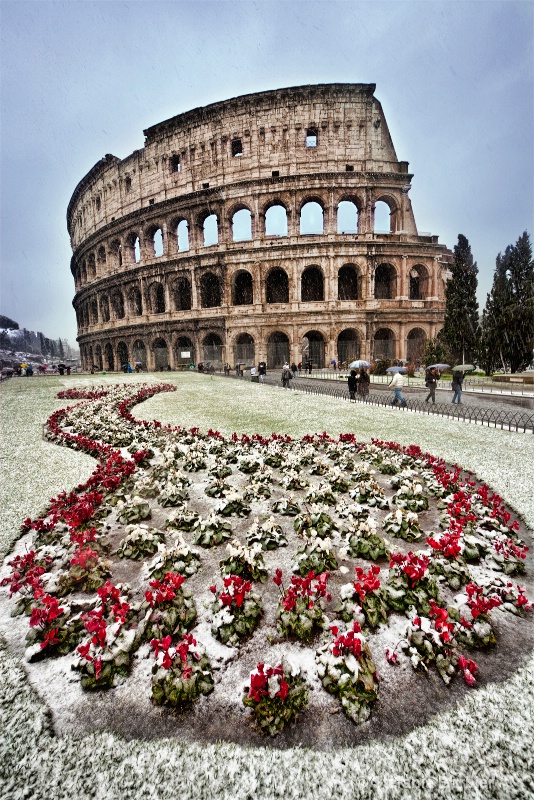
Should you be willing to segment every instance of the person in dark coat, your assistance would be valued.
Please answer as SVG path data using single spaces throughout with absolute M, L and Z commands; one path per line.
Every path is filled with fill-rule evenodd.
M 358 381 L 358 394 L 363 397 L 367 397 L 369 393 L 370 377 L 363 366 L 360 370 Z
M 452 404 L 453 403 L 461 404 L 462 387 L 464 376 L 462 372 L 457 371 L 453 373 L 451 387 L 453 390 Z
M 435 393 L 437 386 L 437 382 L 439 378 L 439 374 L 435 368 L 431 368 L 426 375 L 425 386 L 430 390 L 424 402 L 429 402 L 430 398 L 434 405 L 436 401 L 435 397 Z
M 358 383 L 356 370 L 352 369 L 347 381 L 348 385 L 349 396 L 350 400 L 355 400 L 356 390 L 357 392 L 357 385 Z
M 290 368 L 288 363 L 285 363 L 283 367 L 281 376 L 282 384 L 284 388 L 289 388 L 290 382 L 293 376 Z

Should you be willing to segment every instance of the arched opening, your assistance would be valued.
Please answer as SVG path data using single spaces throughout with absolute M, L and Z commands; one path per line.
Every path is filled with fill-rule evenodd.
M 165 302 L 165 294 L 163 285 L 158 282 L 154 282 L 150 287 L 149 291 L 151 312 L 154 314 L 159 314 L 164 313 L 166 309 Z
M 90 320 L 91 324 L 98 324 L 98 305 L 97 301 L 94 297 L 90 302 L 89 306 Z
M 103 370 L 103 366 L 102 349 L 100 345 L 96 345 L 95 350 L 95 365 L 97 369 L 101 371 Z
M 250 334 L 244 333 L 238 336 L 234 345 L 234 365 L 241 363 L 247 365 L 255 364 L 255 345 L 253 337 Z
M 126 241 L 126 248 L 128 256 L 127 256 L 129 263 L 140 263 L 140 240 L 138 235 L 134 231 L 127 236 Z
M 323 208 L 317 201 L 309 201 L 302 206 L 300 213 L 300 235 L 322 234 L 324 225 L 323 218 Z
M 103 322 L 109 322 L 110 318 L 110 312 L 109 299 L 107 295 L 102 295 L 100 299 L 100 311 L 101 317 Z
M 396 295 L 396 272 L 393 266 L 388 264 L 381 264 L 376 268 L 375 277 L 375 299 L 394 299 Z
M 105 265 L 106 263 L 106 252 L 104 247 L 100 246 L 97 251 L 97 260 L 99 265 Z
M 87 356 L 87 368 L 90 369 L 96 366 L 95 364 L 93 348 L 91 345 L 88 347 Z
M 355 329 L 344 329 L 339 335 L 337 341 L 337 352 L 338 360 L 344 364 L 347 364 L 360 358 L 360 337 Z
M 136 340 L 133 345 L 132 350 L 132 356 L 134 363 L 132 366 L 138 371 L 142 369 L 146 370 L 147 366 L 146 353 L 146 348 L 144 342 L 141 340 Z
M 104 351 L 104 355 L 105 367 L 107 371 L 114 371 L 115 367 L 114 366 L 114 357 L 112 345 L 108 342 L 105 346 Z
M 123 293 L 119 290 L 115 290 L 111 296 L 111 301 L 114 315 L 116 319 L 123 319 L 125 315 L 124 300 Z
M 179 252 L 188 251 L 190 246 L 189 243 L 189 228 L 187 220 L 183 219 L 178 223 L 177 228 L 177 243 Z
M 204 338 L 202 345 L 204 363 L 208 362 L 215 368 L 219 368 L 222 364 L 222 351 L 223 347 L 221 338 L 217 334 L 211 333 Z
M 139 316 L 143 313 L 141 292 L 137 286 L 135 286 L 130 289 L 129 294 L 129 302 L 130 312 L 132 316 Z
M 407 360 L 411 362 L 420 362 L 425 348 L 427 336 L 424 330 L 420 328 L 414 328 L 408 333 L 407 340 Z
M 86 263 L 87 262 L 83 261 L 80 267 L 79 276 L 80 282 L 81 280 L 82 285 L 86 283 L 87 281 L 87 274 Z
M 218 222 L 216 214 L 211 214 L 203 220 L 203 242 L 204 246 L 210 246 L 218 244 Z
M 129 362 L 128 350 L 127 346 L 124 342 L 120 342 L 117 346 L 117 360 L 121 370 L 125 371 L 124 370 L 127 366 Z
M 177 365 L 195 363 L 195 355 L 193 341 L 189 338 L 184 336 L 177 339 L 175 350 L 175 360 Z
M 284 206 L 280 204 L 275 204 L 277 205 L 270 206 L 265 215 L 265 233 L 269 236 L 287 236 L 288 231 L 287 218 L 287 212 Z
M 266 281 L 266 303 L 289 303 L 289 283 L 287 273 L 280 268 L 274 268 L 268 273 Z
M 87 259 L 87 263 L 88 275 L 89 279 L 94 279 L 96 276 L 96 265 L 95 258 L 94 254 L 90 254 Z
M 375 205 L 374 214 L 374 233 L 390 233 L 391 231 L 392 220 L 390 208 L 386 202 L 382 201 L 378 201 Z
M 428 295 L 428 273 L 425 267 L 421 265 L 416 265 L 410 269 L 409 276 L 409 300 L 424 300 Z
M 286 334 L 282 332 L 275 332 L 269 336 L 267 344 L 267 367 L 271 369 L 282 367 L 285 363 L 289 363 L 290 359 L 290 345 L 289 340 Z
M 361 284 L 358 267 L 348 264 L 341 267 L 338 273 L 338 300 L 354 300 L 361 299 Z
M 163 371 L 167 370 L 169 364 L 168 359 L 168 350 L 166 341 L 162 338 L 158 338 L 153 343 L 154 367 L 155 371 Z
M 309 267 L 302 273 L 301 282 L 301 298 L 302 302 L 319 302 L 324 300 L 324 282 L 321 270 L 317 267 Z
M 222 293 L 220 278 L 211 272 L 207 272 L 200 278 L 200 284 L 201 306 L 204 308 L 217 307 L 221 305 Z
M 234 288 L 234 292 L 233 305 L 248 305 L 253 304 L 253 283 L 251 274 L 247 271 L 239 271 L 235 277 Z
M 133 250 L 135 263 L 140 263 L 141 257 L 140 240 L 141 239 L 137 236 L 134 242 Z
M 353 201 L 344 200 L 339 203 L 337 209 L 337 232 L 341 234 L 356 234 L 358 231 L 358 210 L 356 205 Z
M 235 213 L 232 218 L 232 241 L 244 241 L 252 239 L 252 221 L 250 209 L 242 208 Z
M 379 329 L 375 334 L 373 342 L 374 346 L 373 356 L 374 355 L 374 360 L 383 359 L 393 360 L 395 356 L 395 341 L 393 332 L 389 329 Z
M 302 362 L 311 361 L 314 368 L 321 369 L 325 367 L 325 351 L 326 345 L 323 335 L 317 331 L 309 331 L 304 335 L 302 350 L 303 355 Z
M 172 293 L 175 311 L 179 311 L 190 310 L 192 307 L 192 303 L 191 286 L 190 282 L 187 278 L 184 277 L 177 279 L 173 285 Z
M 156 229 L 151 230 L 150 235 L 153 252 L 154 257 L 161 257 L 163 254 L 163 233 L 161 227 Z
M 110 251 L 114 264 L 114 268 L 118 269 L 122 268 L 122 248 L 121 244 L 119 240 L 113 240 L 110 245 Z

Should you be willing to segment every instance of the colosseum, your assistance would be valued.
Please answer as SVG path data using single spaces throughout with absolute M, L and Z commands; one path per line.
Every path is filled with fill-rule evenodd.
M 75 283 L 74 305 L 83 367 L 113 370 L 130 361 L 150 370 L 182 368 L 190 363 L 209 362 L 215 367 L 266 361 L 269 368 L 288 362 L 311 361 L 318 369 L 332 362 L 376 358 L 418 359 L 427 338 L 434 337 L 443 324 L 445 285 L 452 253 L 434 235 L 418 233 L 409 195 L 412 177 L 406 161 L 398 161 L 381 105 L 374 96 L 375 84 L 328 84 L 281 89 L 242 96 L 183 113 L 146 129 L 144 147 L 122 160 L 110 154 L 101 159 L 78 184 L 68 205 L 67 222 L 73 252 L 71 268 Z

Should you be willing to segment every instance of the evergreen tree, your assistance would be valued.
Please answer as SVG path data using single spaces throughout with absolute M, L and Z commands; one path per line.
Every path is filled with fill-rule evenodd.
M 494 280 L 491 292 L 488 296 L 483 316 L 482 333 L 482 348 L 489 366 L 492 358 L 490 351 L 494 352 L 494 361 L 499 362 L 504 370 L 509 366 L 512 373 L 527 367 L 533 361 L 534 337 L 534 262 L 532 258 L 532 250 L 528 233 L 524 232 L 515 245 L 509 245 L 506 249 L 504 255 L 497 255 Z
M 59 338 L 58 341 L 58 346 L 59 356 L 61 360 L 64 360 L 64 351 L 63 344 L 61 338 Z
M 421 359 L 423 364 L 426 366 L 437 363 L 449 363 L 450 359 L 446 348 L 443 342 L 437 338 L 432 338 L 426 341 L 424 352 Z
M 479 331 L 478 326 L 478 303 L 476 297 L 478 268 L 473 259 L 468 239 L 459 233 L 458 242 L 454 249 L 454 262 L 451 268 L 452 276 L 447 283 L 445 290 L 446 304 L 444 326 L 439 336 L 445 345 L 455 363 L 464 363 L 471 362 L 476 358 Z

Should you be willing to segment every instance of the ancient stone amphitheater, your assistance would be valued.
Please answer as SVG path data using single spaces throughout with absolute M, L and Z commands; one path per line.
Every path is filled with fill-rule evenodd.
M 331 84 L 290 88 L 247 95 L 189 111 L 144 130 L 146 145 L 123 160 L 108 154 L 78 183 L 68 207 L 67 219 L 73 252 L 71 267 L 76 289 L 74 301 L 83 366 L 116 371 L 129 361 L 150 370 L 172 368 L 209 361 L 212 365 L 266 362 L 270 369 L 287 362 L 313 361 L 314 368 L 358 358 L 418 359 L 427 337 L 433 337 L 443 324 L 444 288 L 452 254 L 432 235 L 418 233 L 409 195 L 411 176 L 406 161 L 398 161 L 381 105 L 374 96 L 374 84 Z

